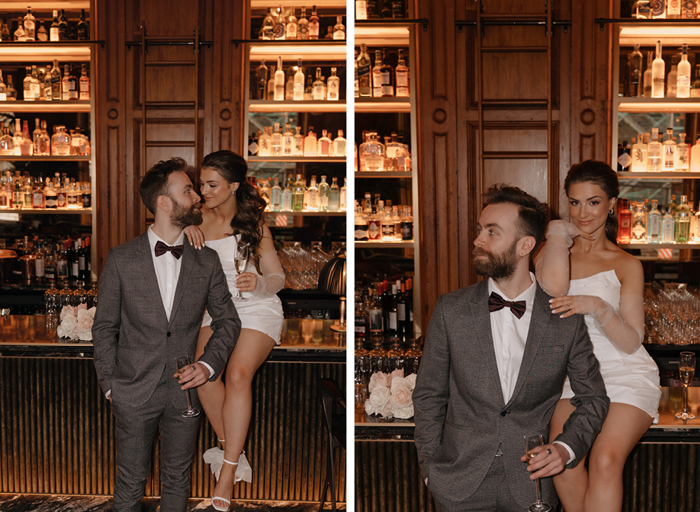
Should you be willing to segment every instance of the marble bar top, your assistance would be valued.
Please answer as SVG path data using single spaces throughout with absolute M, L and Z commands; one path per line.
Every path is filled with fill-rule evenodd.
M 44 315 L 11 315 L 6 319 L 0 316 L 0 357 L 48 357 L 91 358 L 93 354 L 93 346 L 91 342 L 83 342 L 57 337 L 55 333 L 46 333 Z M 334 331 L 331 327 L 338 321 L 317 319 L 285 319 L 281 339 L 281 345 L 274 348 L 267 361 L 274 362 L 317 362 L 346 363 L 346 340 L 345 333 Z
M 641 439 L 639 443 L 667 443 L 671 442 L 700 443 L 700 387 L 690 387 L 688 396 L 689 410 L 696 418 L 683 421 L 675 417 L 676 412 L 682 411 L 683 405 L 683 387 L 661 387 L 662 393 L 659 406 L 659 422 L 651 426 Z M 363 410 L 355 409 L 355 438 L 359 440 L 385 440 L 408 441 L 413 440 L 415 424 L 412 419 L 407 420 L 399 419 L 386 419 L 373 415 L 367 415 Z

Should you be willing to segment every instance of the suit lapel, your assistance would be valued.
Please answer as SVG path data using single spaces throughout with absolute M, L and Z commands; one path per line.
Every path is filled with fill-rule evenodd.
M 488 280 L 484 279 L 478 283 L 476 292 L 473 298 L 470 310 L 473 324 L 473 333 L 475 333 L 478 341 L 478 347 L 481 352 L 481 356 L 480 360 L 483 361 L 491 378 L 491 387 L 494 398 L 503 407 L 505 407 L 496 358 L 491 327 L 490 316 L 488 308 Z
M 185 292 L 188 287 L 188 283 L 191 275 L 193 266 L 195 262 L 194 251 L 195 249 L 185 240 L 183 251 L 181 266 L 170 317 L 170 324 L 171 324 L 177 313 L 178 308 Z
M 167 316 L 164 307 L 156 275 L 147 231 L 139 237 L 138 255 L 137 255 L 139 266 L 142 271 L 145 287 L 151 295 L 153 300 L 158 306 L 162 315 L 163 319 L 167 321 Z
M 514 401 L 524 385 L 528 375 L 537 355 L 541 342 L 548 327 L 552 314 L 548 306 L 548 298 L 538 285 L 536 291 L 528 334 L 524 352 L 515 388 L 508 405 Z

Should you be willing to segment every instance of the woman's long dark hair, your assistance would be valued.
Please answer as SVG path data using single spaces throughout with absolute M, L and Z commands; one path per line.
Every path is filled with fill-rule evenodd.
M 263 236 L 262 224 L 263 220 L 263 212 L 266 206 L 266 202 L 261 196 L 256 188 L 246 181 L 246 176 L 248 168 L 246 160 L 236 153 L 228 150 L 221 150 L 205 156 L 201 167 L 214 169 L 229 183 L 240 183 L 235 193 L 237 210 L 230 224 L 233 230 L 233 235 L 240 235 L 240 242 L 249 246 L 251 250 L 251 255 L 257 255 L 256 250 Z
M 619 184 L 616 172 L 612 170 L 610 166 L 604 162 L 592 160 L 588 160 L 572 166 L 565 179 L 564 188 L 568 197 L 569 189 L 572 184 L 589 182 L 598 185 L 610 199 L 619 197 Z M 616 243 L 618 227 L 618 220 L 614 209 L 612 214 L 608 213 L 605 231 L 607 237 L 611 242 Z

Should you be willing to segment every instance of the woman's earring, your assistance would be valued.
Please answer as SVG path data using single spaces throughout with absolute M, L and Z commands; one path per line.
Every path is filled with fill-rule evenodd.
M 611 208 L 609 211 L 609 215 L 611 215 L 611 217 L 614 213 L 614 209 Z

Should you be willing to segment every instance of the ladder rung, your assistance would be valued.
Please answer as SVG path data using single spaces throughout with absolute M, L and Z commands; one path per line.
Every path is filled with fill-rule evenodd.
M 145 144 L 146 147 L 194 147 L 194 142 L 186 141 L 146 141 Z
M 194 42 L 194 36 L 145 36 L 144 39 L 148 42 L 152 41 L 165 42 Z
M 524 53 L 522 52 L 538 53 L 547 52 L 549 49 L 545 46 L 514 46 L 510 47 L 506 46 L 502 46 L 498 47 L 494 46 L 482 46 L 481 51 L 484 53 Z
M 155 66 L 153 67 L 160 66 L 194 66 L 196 63 L 192 61 L 146 61 L 144 66 Z
M 540 152 L 532 151 L 534 152 L 484 152 L 482 155 L 484 159 L 547 159 L 548 155 L 546 151 Z
M 146 107 L 194 107 L 197 102 L 145 102 Z
M 509 99 L 504 100 L 482 100 L 482 105 L 484 108 L 495 107 L 502 107 L 506 106 L 517 107 L 546 107 L 548 103 L 548 99 L 527 99 L 523 100 Z
M 547 14 L 534 14 L 530 13 L 520 14 L 506 13 L 504 14 L 482 14 L 481 17 L 482 20 L 494 20 L 507 22 L 514 21 L 512 22 L 525 21 L 547 21 Z

